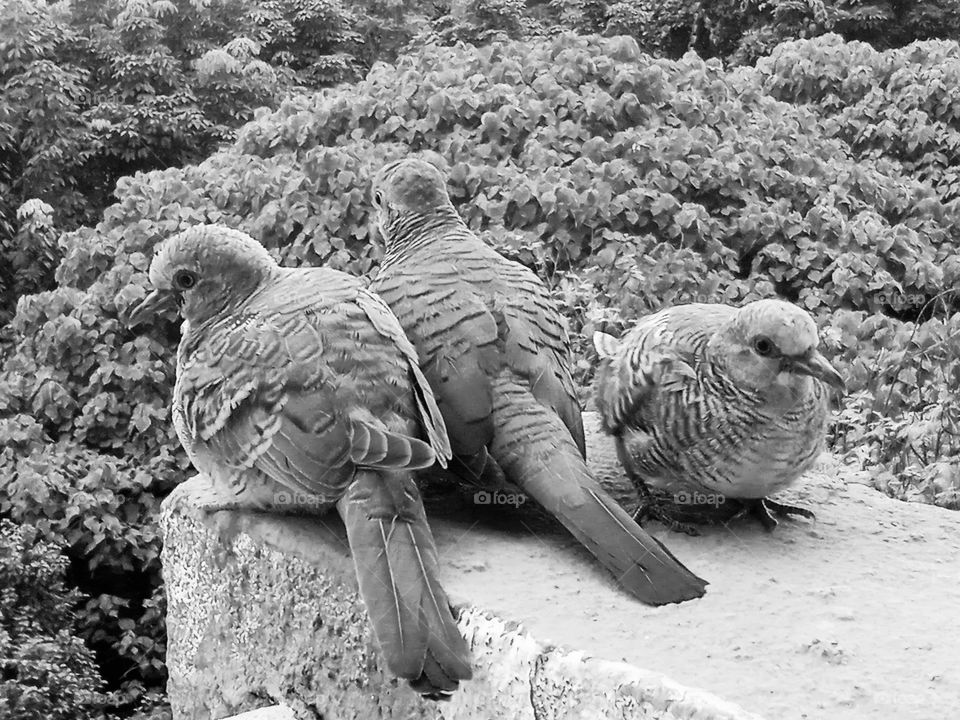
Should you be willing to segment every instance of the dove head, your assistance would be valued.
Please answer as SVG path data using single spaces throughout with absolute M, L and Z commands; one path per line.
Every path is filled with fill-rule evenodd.
M 385 165 L 375 175 L 372 184 L 372 193 L 379 229 L 387 244 L 388 249 L 395 244 L 401 244 L 416 232 L 421 233 L 436 225 L 451 221 L 459 223 L 460 219 L 450 200 L 446 186 L 446 179 L 439 169 L 427 161 L 416 158 L 405 158 Z
M 759 392 L 783 390 L 795 395 L 808 387 L 812 377 L 844 392 L 844 380 L 818 350 L 819 338 L 817 327 L 811 316 L 800 307 L 780 300 L 768 299 L 749 303 L 735 312 L 731 319 L 719 328 L 709 343 L 708 351 L 713 359 L 723 366 L 725 373 L 741 387 Z
M 150 306 L 168 298 L 177 299 L 182 316 L 192 324 L 201 324 L 211 317 L 241 304 L 277 270 L 277 264 L 261 244 L 242 232 L 218 225 L 202 225 L 193 227 L 167 239 L 158 248 L 150 265 L 149 276 L 155 291 L 130 315 L 142 315 Z

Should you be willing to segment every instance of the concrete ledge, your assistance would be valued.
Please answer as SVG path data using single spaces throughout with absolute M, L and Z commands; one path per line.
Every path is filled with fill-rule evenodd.
M 599 660 L 536 641 L 518 624 L 477 608 L 461 608 L 458 622 L 474 653 L 475 677 L 446 704 L 423 702 L 403 684 L 384 673 L 355 588 L 352 565 L 335 526 L 312 518 L 278 518 L 221 512 L 212 530 L 183 511 L 190 487 L 183 486 L 166 506 L 164 564 L 168 598 L 168 687 L 176 718 L 220 718 L 264 702 L 286 701 L 295 717 L 310 718 L 525 718 L 599 718 L 750 720 L 758 718 L 706 692 L 687 688 L 661 675 L 622 663 Z
M 689 567 L 711 581 L 706 598 L 677 606 L 647 608 L 626 597 L 570 538 L 516 511 L 499 525 L 474 515 L 438 517 L 434 523 L 448 593 L 460 609 L 459 623 L 474 652 L 476 675 L 449 703 L 426 703 L 384 672 L 356 592 L 353 569 L 338 520 L 221 513 L 202 524 L 190 514 L 190 492 L 205 481 L 198 477 L 179 487 L 163 505 L 164 569 L 168 598 L 170 696 L 176 718 L 221 718 L 266 705 L 284 704 L 289 717 L 335 720 L 354 718 L 544 719 L 551 718 L 711 718 L 759 720 L 740 705 L 771 719 L 887 717 L 914 720 L 949 716 L 960 693 L 954 621 L 960 602 L 960 513 L 894 502 L 857 482 L 863 480 L 829 459 L 790 497 L 817 510 L 819 522 L 786 522 L 771 535 L 752 524 L 706 529 L 700 538 L 653 530 Z M 609 445 L 587 418 L 591 463 L 627 506 L 632 502 Z
M 296 720 L 296 716 L 288 706 L 282 705 L 271 705 L 243 713 L 239 715 L 231 716 L 230 720 Z

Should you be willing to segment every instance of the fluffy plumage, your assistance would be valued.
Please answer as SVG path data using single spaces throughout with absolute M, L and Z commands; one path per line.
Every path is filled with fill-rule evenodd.
M 788 486 L 809 469 L 823 448 L 828 412 L 828 385 L 843 390 L 843 380 L 817 349 L 819 341 L 816 325 L 808 313 L 795 305 L 777 300 L 760 300 L 739 308 L 717 304 L 690 304 L 668 308 L 642 319 L 621 341 L 599 332 L 593 338 L 601 359 L 595 382 L 595 397 L 606 430 L 616 438 L 622 462 L 635 481 L 683 499 L 691 497 L 691 491 L 740 501 L 756 513 L 768 528 L 775 524 L 770 512 L 813 515 L 807 511 L 763 500 Z
M 464 224 L 448 198 L 445 179 L 434 166 L 417 159 L 405 159 L 383 167 L 372 182 L 379 223 L 387 248 L 380 270 L 371 286 L 388 303 L 418 351 L 424 373 L 433 388 L 449 432 L 456 462 L 451 466 L 468 480 L 474 475 L 497 478 L 503 474 L 555 516 L 612 572 L 623 587 L 643 601 L 656 605 L 701 597 L 706 583 L 684 567 L 662 545 L 642 530 L 603 490 L 586 468 L 581 413 L 570 371 L 569 339 L 566 326 L 545 285 L 527 268 L 506 259 L 480 241 Z
M 438 578 L 437 552 L 411 471 L 450 459 L 449 441 L 431 389 L 419 369 L 416 353 L 386 304 L 349 275 L 326 269 L 281 269 L 259 243 L 241 232 L 218 226 L 198 226 L 169 239 L 160 246 L 149 270 L 154 291 L 137 312 L 146 313 L 163 297 L 177 297 L 185 323 L 178 352 L 173 417 L 178 436 L 196 468 L 213 480 L 217 491 L 204 510 L 231 508 L 290 511 L 289 499 L 299 497 L 314 510 L 336 506 L 344 520 L 364 602 L 388 667 L 427 697 L 444 698 L 471 675 L 468 649 L 457 628 Z

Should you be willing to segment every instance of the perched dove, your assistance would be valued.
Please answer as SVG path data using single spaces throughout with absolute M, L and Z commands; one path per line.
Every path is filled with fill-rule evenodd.
M 701 597 L 707 584 L 681 564 L 666 548 L 640 528 L 602 488 L 587 469 L 581 412 L 571 375 L 568 330 L 545 285 L 527 268 L 508 260 L 479 240 L 466 226 L 449 200 L 444 176 L 433 166 L 415 158 L 389 163 L 378 172 L 372 184 L 379 226 L 387 247 L 379 272 L 371 286 L 391 307 L 420 355 L 421 366 L 435 393 L 450 435 L 456 462 L 451 467 L 467 479 L 502 474 L 552 514 L 612 573 L 621 586 L 644 602 L 657 605 Z
M 238 231 L 214 225 L 193 227 L 163 242 L 150 265 L 150 279 L 155 291 L 132 313 L 131 322 L 153 311 L 162 297 L 177 298 L 185 321 L 178 353 L 173 415 L 176 431 L 194 466 L 212 480 L 217 494 L 204 500 L 206 511 L 231 508 L 289 511 L 292 497 L 320 509 L 336 506 L 345 523 L 362 597 L 387 666 L 424 696 L 442 700 L 471 675 L 469 654 L 439 581 L 437 551 L 411 471 L 448 461 L 450 446 L 433 394 L 418 366 L 416 353 L 386 304 L 349 275 L 326 269 L 280 268 L 258 242 Z
M 644 318 L 619 341 L 603 333 L 595 333 L 594 342 L 601 359 L 595 379 L 595 397 L 606 431 L 615 437 L 621 461 L 641 490 L 652 487 L 673 496 L 673 501 L 689 505 L 702 495 L 706 505 L 732 501 L 744 511 L 754 513 L 769 530 L 777 524 L 774 515 L 797 514 L 812 518 L 811 511 L 771 501 L 768 496 L 783 490 L 809 469 L 823 449 L 829 401 L 828 385 L 843 392 L 844 380 L 819 351 L 818 329 L 809 314 L 797 306 L 780 300 L 760 300 L 739 308 L 718 304 L 688 304 L 668 308 Z

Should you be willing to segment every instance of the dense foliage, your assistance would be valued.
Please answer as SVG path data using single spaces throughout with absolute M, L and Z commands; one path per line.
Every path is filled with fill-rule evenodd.
M 954 0 L 732 0 L 451 0 L 433 3 L 436 12 L 426 36 L 441 43 L 466 42 L 475 44 L 504 39 L 528 39 L 564 29 L 585 33 L 633 36 L 647 52 L 676 59 L 691 49 L 704 58 L 719 57 L 734 63 L 751 63 L 770 52 L 780 42 L 835 33 L 847 40 L 865 41 L 882 50 L 906 45 L 919 39 L 960 39 L 960 2 Z
M 422 24 L 410 9 L 415 3 L 369 0 L 357 4 L 335 0 L 273 0 L 257 4 L 242 0 L 91 0 L 80 3 L 49 4 L 35 0 L 0 0 L 0 323 L 7 318 L 17 297 L 53 287 L 52 272 L 59 249 L 45 241 L 43 230 L 29 224 L 37 213 L 21 208 L 26 201 L 41 200 L 50 208 L 43 228 L 69 229 L 97 221 L 112 200 L 117 179 L 138 171 L 180 166 L 206 157 L 252 115 L 255 107 L 274 104 L 289 90 L 359 78 L 376 58 L 392 58 Z
M 756 67 L 727 68 L 689 53 L 678 60 L 651 59 L 632 38 L 562 37 L 476 47 L 427 47 L 391 65 L 378 64 L 363 82 L 286 98 L 239 129 L 233 142 L 201 163 L 122 177 L 101 222 L 60 235 L 54 230 L 57 198 L 41 198 L 20 208 L 14 269 L 21 285 L 43 291 L 18 298 L 0 378 L 0 514 L 29 524 L 66 547 L 75 583 L 92 598 L 82 609 L 82 631 L 101 656 L 106 679 L 130 705 L 165 676 L 156 508 L 188 467 L 168 421 L 178 320 L 166 314 L 134 333 L 119 320 L 125 310 L 144 295 L 149 257 L 158 240 L 196 222 L 220 222 L 249 231 L 289 264 L 323 264 L 361 274 L 372 271 L 383 252 L 371 219 L 368 179 L 379 164 L 407 153 L 426 151 L 449 170 L 451 195 L 469 224 L 502 251 L 536 269 L 554 289 L 576 332 L 580 377 L 590 372 L 589 334 L 595 329 L 619 331 L 635 317 L 668 304 L 694 300 L 740 302 L 777 293 L 810 309 L 851 389 L 834 432 L 835 446 L 856 456 L 888 492 L 957 508 L 960 479 L 957 389 L 960 385 L 958 301 L 949 293 L 960 279 L 956 245 L 960 220 L 952 160 L 955 110 L 947 100 L 960 51 L 956 43 L 926 42 L 883 53 L 832 35 L 784 44 Z M 444 42 L 483 26 L 481 13 L 494 2 L 459 4 L 455 23 L 436 18 L 428 30 Z M 518 3 L 498 2 L 503 35 L 535 32 L 534 24 L 514 25 Z M 216 50 L 204 62 L 230 62 Z M 49 269 L 39 279 L 28 274 L 38 266 Z
M 824 120 L 823 129 L 829 136 L 842 139 L 857 158 L 885 157 L 897 161 L 908 174 L 933 185 L 941 199 L 952 200 L 960 197 L 960 106 L 955 90 L 960 84 L 960 55 L 955 42 L 933 42 L 882 52 L 865 43 L 855 42 L 844 44 L 838 36 L 827 36 L 814 43 L 793 42 L 783 44 L 771 56 L 760 61 L 757 67 L 765 78 L 764 89 L 770 95 L 793 104 L 810 104 Z
M 248 0 L 110 0 L 49 4 L 40 0 L 0 0 L 0 322 L 6 318 L 17 297 L 52 287 L 52 261 L 60 252 L 26 227 L 20 208 L 27 200 L 40 199 L 52 208 L 47 226 L 67 230 L 97 221 L 104 207 L 115 200 L 115 181 L 134 172 L 178 166 L 205 158 L 261 105 L 274 106 L 288 91 L 359 79 L 378 60 L 392 61 L 403 47 L 464 42 L 481 45 L 497 40 L 536 38 L 566 30 L 633 35 L 647 51 L 675 58 L 692 48 L 703 57 L 719 56 L 737 62 L 751 62 L 785 40 L 836 32 L 846 39 L 868 40 L 878 47 L 898 47 L 916 39 L 960 36 L 960 0 L 917 3 L 900 0 L 636 0 L 628 3 L 599 0 L 438 0 L 427 5 L 410 0 L 275 0 L 253 3 Z M 49 259 L 19 273 L 17 260 L 34 254 Z
M 640 0 L 636 2 L 597 2 L 593 0 L 567 0 L 564 5 L 589 8 L 595 31 L 633 34 L 646 50 L 676 58 L 691 48 L 705 57 L 719 56 L 737 63 L 751 63 L 785 40 L 811 38 L 828 33 L 837 33 L 847 40 L 866 41 L 881 49 L 903 46 L 917 40 L 937 38 L 957 39 L 960 35 L 960 4 L 955 0 L 784 0 Z
M 93 720 L 101 717 L 108 698 L 99 690 L 102 682 L 98 674 L 93 654 L 76 633 L 77 620 L 71 606 L 79 599 L 65 584 L 67 561 L 58 547 L 44 541 L 35 529 L 16 525 L 3 518 L 0 522 L 0 717 L 45 720 Z

